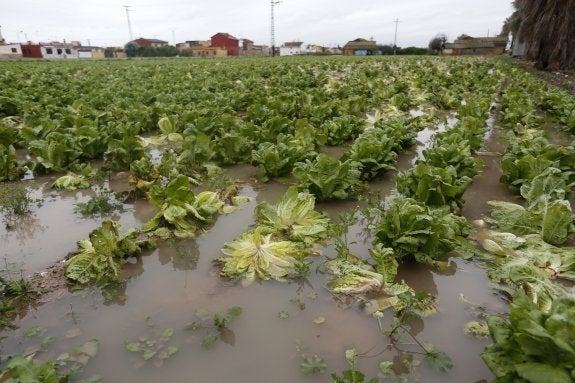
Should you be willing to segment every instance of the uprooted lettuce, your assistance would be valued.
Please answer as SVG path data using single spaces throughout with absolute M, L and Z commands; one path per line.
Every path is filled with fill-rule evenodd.
M 275 234 L 280 237 L 289 239 L 294 241 L 313 242 L 321 241 L 326 239 L 328 230 L 329 220 L 325 215 L 314 210 L 315 202 L 314 196 L 306 192 L 298 192 L 297 187 L 291 186 L 279 200 L 277 206 L 273 206 L 266 202 L 261 203 L 255 207 L 255 216 L 257 224 L 261 227 L 263 232 Z
M 569 201 L 572 195 L 571 189 L 573 185 L 569 180 L 571 172 L 564 172 L 551 166 L 543 171 L 528 182 L 523 183 L 520 189 L 521 195 L 526 201 L 525 206 L 501 201 L 488 201 L 489 205 L 492 207 L 491 216 L 487 221 L 503 231 L 508 231 L 519 235 L 528 234 L 540 234 L 545 241 L 551 244 L 561 244 L 570 239 L 575 231 L 575 217 L 572 213 Z
M 233 241 L 225 243 L 222 253 L 227 256 L 216 260 L 223 265 L 220 275 L 227 278 L 242 278 L 244 286 L 250 285 L 256 278 L 264 280 L 274 279 L 283 282 L 290 274 L 294 274 L 298 265 L 309 252 L 302 243 L 287 241 L 274 241 L 271 234 L 264 235 L 259 227 L 253 231 L 244 233 Z
M 143 225 L 142 230 L 163 239 L 167 239 L 172 237 L 183 238 L 193 237 L 200 230 L 213 222 L 218 214 L 224 213 L 225 204 L 220 198 L 219 194 L 215 192 L 205 191 L 198 194 L 194 194 L 188 177 L 180 174 L 166 184 L 156 183 L 150 188 L 148 195 L 151 202 L 158 210 L 157 214 L 150 220 Z
M 534 383 L 550 382 L 559 383 L 572 383 L 575 378 L 575 296 L 566 296 L 556 299 L 547 312 L 540 309 L 524 294 L 518 293 L 514 297 L 511 307 L 511 314 L 509 319 L 496 316 L 489 317 L 487 321 L 493 342 L 481 356 L 483 360 L 495 375 L 495 383 L 527 382 Z
M 551 244 L 561 244 L 570 239 L 575 231 L 575 216 L 573 216 L 569 202 L 565 200 L 557 200 L 539 199 L 536 205 L 531 205 L 526 208 L 520 205 L 502 201 L 489 201 L 488 204 L 492 207 L 491 217 L 486 220 L 501 230 L 508 231 L 519 235 L 528 234 L 540 234 L 545 241 Z
M 377 262 L 375 267 L 351 254 L 340 256 L 325 263 L 325 271 L 332 276 L 327 286 L 334 293 L 357 296 L 365 304 L 364 309 L 371 313 L 392 308 L 398 313 L 409 308 L 412 314 L 424 316 L 436 311 L 436 301 L 434 297 L 425 293 L 417 293 L 403 281 L 395 282 L 398 264 L 393 253 L 393 249 L 385 248 L 379 244 L 370 250 L 371 258 Z
M 360 259 L 353 255 L 349 254 L 344 257 L 341 256 L 326 262 L 324 266 L 327 273 L 334 277 L 328 283 L 328 288 L 336 293 L 349 294 L 362 294 L 374 291 L 379 291 L 382 287 L 384 283 L 384 276 L 374 271 L 373 267 Z
M 575 251 L 571 248 L 561 248 L 545 243 L 539 235 L 532 235 L 520 237 L 513 234 L 488 230 L 479 233 L 477 238 L 485 249 L 495 256 L 487 256 L 488 274 L 489 278 L 495 282 L 510 285 L 515 289 L 523 291 L 541 310 L 547 311 L 555 299 L 565 294 L 565 289 L 551 280 L 556 277 L 568 279 L 575 279 Z
M 90 182 L 86 176 L 73 173 L 74 172 L 70 172 L 65 175 L 60 177 L 52 184 L 52 188 L 59 189 L 73 190 L 80 189 L 86 189 L 90 187 Z
M 93 231 L 89 235 L 89 239 L 80 240 L 78 243 L 78 250 L 72 254 L 66 263 L 65 270 L 66 277 L 80 284 L 87 284 L 91 283 L 104 284 L 118 280 L 118 275 L 121 265 L 125 263 L 127 257 L 139 254 L 143 248 L 148 248 L 156 246 L 153 241 L 137 239 L 138 231 L 133 229 L 123 234 L 119 232 L 120 228 L 119 224 L 109 220 L 103 222 L 101 226 Z

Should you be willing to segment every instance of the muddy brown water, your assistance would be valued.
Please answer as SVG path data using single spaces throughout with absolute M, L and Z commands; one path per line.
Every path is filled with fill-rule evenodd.
M 36 354 L 39 359 L 53 358 L 91 339 L 100 340 L 100 351 L 86 367 L 83 376 L 101 375 L 104 382 L 206 382 L 262 382 L 332 381 L 328 374 L 348 369 L 344 354 L 346 349 L 355 348 L 360 355 L 357 367 L 369 377 L 377 375 L 379 363 L 384 360 L 400 361 L 407 354 L 391 347 L 388 337 L 380 332 L 377 322 L 356 300 L 332 295 L 326 288 L 327 276 L 317 271 L 325 257 L 335 257 L 334 246 L 318 247 L 324 255 L 315 257 L 309 278 L 285 283 L 266 281 L 246 287 L 221 279 L 212 260 L 221 256 L 220 248 L 239 234 L 252 228 L 254 207 L 261 201 L 275 202 L 289 185 L 282 182 L 259 183 L 254 180 L 255 169 L 245 164 L 227 168 L 231 177 L 243 180 L 241 194 L 254 198 L 234 213 L 220 217 L 211 229 L 191 240 L 160 242 L 158 248 L 130 261 L 122 271 L 127 283 L 114 299 L 107 301 L 99 290 L 68 291 L 31 310 L 15 322 L 19 329 L 0 333 L 8 338 L 0 344 L 2 358 L 32 350 L 43 338 L 22 336 L 27 329 L 37 325 L 46 330 L 42 336 L 53 336 L 57 339 L 47 349 Z M 506 303 L 490 289 L 484 270 L 473 262 L 452 257 L 446 270 L 439 271 L 417 264 L 402 265 L 398 276 L 417 290 L 425 290 L 438 296 L 438 313 L 409 323 L 410 332 L 422 342 L 430 342 L 451 356 L 455 365 L 448 374 L 432 372 L 422 364 L 409 381 L 433 382 L 475 382 L 492 380 L 492 375 L 480 359 L 480 354 L 489 341 L 463 334 L 466 322 L 479 319 L 483 313 L 506 312 Z M 29 219 L 13 231 L 0 230 L 2 256 L 14 272 L 33 273 L 59 261 L 101 222 L 97 219 L 82 219 L 74 211 L 74 203 L 88 201 L 93 192 L 56 192 L 48 188 L 55 176 L 28 181 L 34 196 L 44 198 L 43 206 L 34 209 Z M 466 203 L 463 213 L 469 219 L 477 219 L 486 213 L 485 198 L 512 199 L 512 195 L 498 184 L 498 156 L 484 156 L 485 168 L 465 195 Z M 150 363 L 142 365 L 140 357 L 126 350 L 126 344 L 145 336 L 152 337 L 166 328 L 174 328 L 174 336 L 167 342 L 180 350 L 159 368 Z M 214 314 L 223 314 L 232 306 L 241 306 L 243 313 L 227 325 L 228 329 L 210 350 L 201 346 L 202 339 L 208 330 L 189 331 L 184 328 L 201 317 L 210 319 Z M 124 229 L 139 227 L 154 215 L 154 209 L 145 201 L 138 201 L 116 217 Z M 365 229 L 365 221 L 350 227 L 351 252 L 361 257 L 368 257 L 371 240 Z M 326 373 L 307 378 L 300 370 L 301 358 L 318 354 L 327 362 Z M 336 218 L 338 214 L 360 206 L 357 202 L 317 203 L 316 208 Z M 398 170 L 408 169 L 429 140 L 430 134 L 416 146 L 399 157 Z M 372 191 L 380 191 L 384 197 L 394 187 L 395 179 L 392 172 L 370 186 Z M 109 183 L 114 191 L 125 187 L 125 174 L 118 174 Z M 495 132 L 490 137 L 486 150 L 495 152 L 501 136 Z M 418 351 L 409 338 L 404 336 L 401 350 Z M 394 314 L 387 311 L 382 323 L 388 328 Z M 313 321 L 320 317 L 326 318 L 321 325 Z

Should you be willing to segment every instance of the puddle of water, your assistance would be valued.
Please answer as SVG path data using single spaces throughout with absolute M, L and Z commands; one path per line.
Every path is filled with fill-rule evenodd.
M 100 352 L 86 367 L 85 376 L 100 374 L 105 382 L 128 381 L 155 382 L 161 380 L 180 381 L 182 376 L 193 377 L 193 381 L 226 381 L 249 382 L 257 381 L 292 382 L 307 379 L 299 370 L 303 355 L 318 355 L 325 359 L 329 369 L 313 381 L 330 382 L 329 373 L 348 369 L 343 352 L 355 347 L 361 355 L 358 366 L 369 377 L 376 376 L 379 362 L 398 358 L 399 352 L 386 349 L 390 341 L 380 332 L 376 320 L 365 313 L 353 299 L 333 296 L 326 288 L 326 275 L 315 272 L 324 258 L 315 257 L 308 280 L 285 283 L 270 281 L 254 284 L 246 288 L 220 278 L 212 260 L 220 257 L 223 244 L 253 227 L 253 208 L 264 200 L 274 204 L 289 184 L 274 181 L 264 184 L 254 182 L 256 169 L 249 165 L 226 167 L 230 178 L 244 180 L 241 193 L 254 199 L 229 216 L 220 216 L 212 228 L 188 241 L 160 242 L 158 248 L 130 261 L 121 274 L 128 279 L 115 302 L 106 302 L 99 291 L 64 292 L 52 302 L 42 305 L 16 322 L 21 329 L 37 325 L 47 329 L 46 335 L 57 337 L 48 356 L 53 357 L 90 339 L 100 340 Z M 493 378 L 479 356 L 488 342 L 463 335 L 464 324 L 478 318 L 459 298 L 459 294 L 486 307 L 490 312 L 505 311 L 505 306 L 489 289 L 484 271 L 472 263 L 452 258 L 450 272 L 439 272 L 420 265 L 412 264 L 401 266 L 399 276 L 415 288 L 439 295 L 439 313 L 411 324 L 412 333 L 424 341 L 430 341 L 453 358 L 455 366 L 448 374 L 433 373 L 422 365 L 418 370 L 424 382 L 471 381 Z M 62 258 L 67 252 L 75 249 L 77 240 L 83 238 L 98 225 L 98 220 L 82 220 L 73 213 L 73 204 L 88 199 L 92 193 L 46 191 L 38 179 L 37 192 L 44 196 L 57 195 L 34 212 L 39 224 L 47 227 L 18 243 L 13 237 L 7 237 L 8 253 L 20 257 L 22 252 L 28 254 L 24 261 L 26 270 L 37 270 Z M 134 368 L 136 357 L 125 349 L 126 343 L 169 327 L 176 332 L 170 343 L 180 349 L 161 369 L 150 365 Z M 232 306 L 241 306 L 244 312 L 230 323 L 225 342 L 219 340 L 212 349 L 207 350 L 200 346 L 204 331 L 191 332 L 183 329 L 195 320 L 197 311 L 222 314 Z M 155 210 L 147 201 L 139 200 L 117 218 L 124 228 L 139 227 L 155 214 Z M 350 251 L 361 257 L 368 259 L 371 242 L 365 222 L 361 221 L 349 229 Z M 316 209 L 325 212 L 332 218 L 363 205 L 355 201 L 317 203 Z M 32 341 L 22 341 L 18 332 L 3 331 L 8 338 L 1 347 L 10 354 L 21 353 Z M 384 198 L 395 184 L 394 172 L 388 172 L 382 179 L 370 185 L 370 191 L 379 191 Z M 400 171 L 408 169 L 419 151 L 418 146 L 399 156 L 397 167 Z M 126 187 L 124 175 L 120 174 L 111 178 L 110 185 L 113 189 Z M 321 250 L 330 257 L 337 255 L 332 245 Z M 419 136 L 420 145 L 427 145 L 432 134 Z M 385 313 L 384 326 L 391 324 L 392 313 Z M 319 326 L 313 320 L 321 316 L 327 320 Z M 288 312 L 288 319 L 279 319 L 278 312 Z M 486 181 L 498 182 L 498 177 L 486 175 Z M 71 329 L 80 336 L 66 339 Z M 465 206 L 474 212 L 472 197 Z
M 504 154 L 507 143 L 504 141 L 505 130 L 495 127 L 489 131 L 491 132 L 484 147 L 485 152 L 479 152 L 478 157 L 483 161 L 484 165 L 482 170 L 473 180 L 473 182 L 465 192 L 463 196 L 464 203 L 462 211 L 462 215 L 470 221 L 481 219 L 490 213 L 490 209 L 487 203 L 490 200 L 497 200 L 517 203 L 520 198 L 504 184 L 499 182 L 502 173 L 500 168 L 501 156 L 496 153 Z

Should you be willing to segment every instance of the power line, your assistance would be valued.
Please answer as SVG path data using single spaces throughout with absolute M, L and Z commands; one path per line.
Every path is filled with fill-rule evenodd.
M 128 27 L 129 31 L 129 35 L 130 41 L 133 41 L 132 29 L 131 25 L 130 16 L 129 14 L 131 6 L 129 5 L 125 5 L 121 6 L 124 7 L 126 12 Z

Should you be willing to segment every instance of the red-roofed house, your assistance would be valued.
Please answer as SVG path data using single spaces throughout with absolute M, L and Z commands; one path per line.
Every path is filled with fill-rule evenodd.
M 133 43 L 140 47 L 160 47 L 167 46 L 168 42 L 163 40 L 155 39 L 139 38 L 130 42 Z
M 239 40 L 233 36 L 227 33 L 222 33 L 220 32 L 211 37 L 211 47 L 223 48 L 227 50 L 228 56 L 240 56 Z

